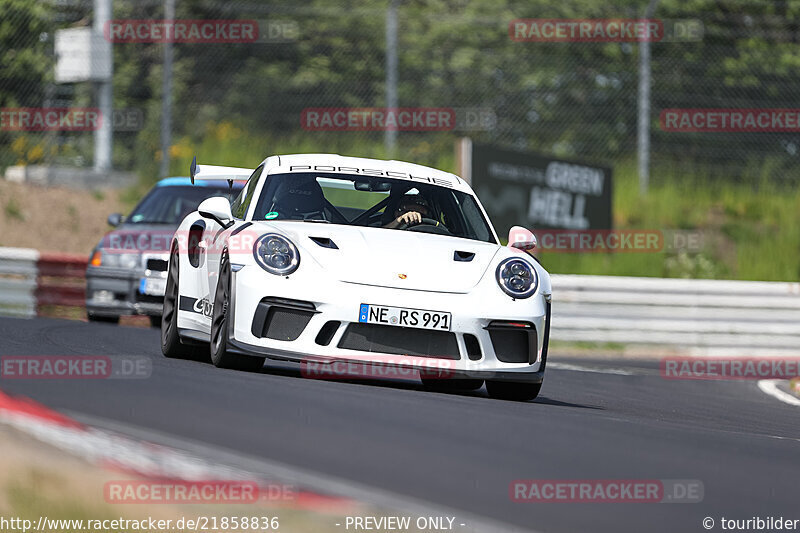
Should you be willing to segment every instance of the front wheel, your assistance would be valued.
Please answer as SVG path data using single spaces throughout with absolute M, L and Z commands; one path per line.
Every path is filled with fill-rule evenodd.
M 529 401 L 535 399 L 538 395 L 542 387 L 542 383 L 523 383 L 496 381 L 487 381 L 486 384 L 488 393 L 490 397 L 497 399 L 517 401 Z
M 230 288 L 231 284 L 231 270 L 228 256 L 224 255 L 221 261 L 218 281 L 215 294 L 212 316 L 210 352 L 212 362 L 216 367 L 250 371 L 258 371 L 263 365 L 266 358 L 240 355 L 227 352 L 228 341 Z
M 177 250 L 173 247 L 169 263 L 168 272 L 163 309 L 163 314 L 160 321 L 161 333 L 161 348 L 164 356 L 170 358 L 189 358 L 192 354 L 191 348 L 181 343 L 178 333 L 177 316 L 179 296 L 179 258 Z

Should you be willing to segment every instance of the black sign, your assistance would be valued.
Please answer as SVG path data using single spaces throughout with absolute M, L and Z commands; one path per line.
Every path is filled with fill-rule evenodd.
M 472 149 L 472 185 L 500 235 L 505 235 L 512 226 L 518 225 L 534 230 L 538 228 L 549 228 L 583 230 L 588 229 L 612 229 L 611 204 L 611 169 L 529 153 L 506 150 L 475 144 Z

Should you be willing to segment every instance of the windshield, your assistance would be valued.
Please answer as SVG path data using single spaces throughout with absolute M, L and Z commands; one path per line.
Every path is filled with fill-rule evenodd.
M 191 212 L 197 209 L 198 205 L 207 198 L 215 196 L 223 196 L 231 200 L 241 191 L 241 185 L 235 185 L 231 190 L 227 185 L 223 187 L 193 186 L 167 186 L 155 187 L 134 209 L 125 221 L 126 224 L 179 224 L 182 219 Z
M 445 187 L 403 180 L 354 175 L 315 173 L 294 173 L 270 175 L 260 196 L 252 220 L 290 220 L 404 230 L 453 236 L 492 243 L 496 242 L 488 223 L 472 195 Z

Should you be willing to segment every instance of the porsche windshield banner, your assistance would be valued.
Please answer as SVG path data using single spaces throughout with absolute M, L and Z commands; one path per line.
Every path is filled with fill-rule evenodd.
M 549 228 L 570 230 L 611 229 L 612 220 L 611 213 L 612 172 L 610 168 L 563 160 L 536 154 L 499 149 L 485 145 L 473 144 L 472 149 L 471 166 L 472 186 L 481 200 L 498 232 L 503 237 L 514 224 L 534 229 Z

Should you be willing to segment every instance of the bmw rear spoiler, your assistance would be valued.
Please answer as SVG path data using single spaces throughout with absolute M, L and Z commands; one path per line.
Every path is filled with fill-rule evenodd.
M 194 184 L 196 180 L 227 180 L 230 188 L 233 184 L 234 180 L 247 180 L 254 170 L 252 169 L 211 165 L 198 165 L 195 156 L 190 166 L 190 175 L 191 183 Z

